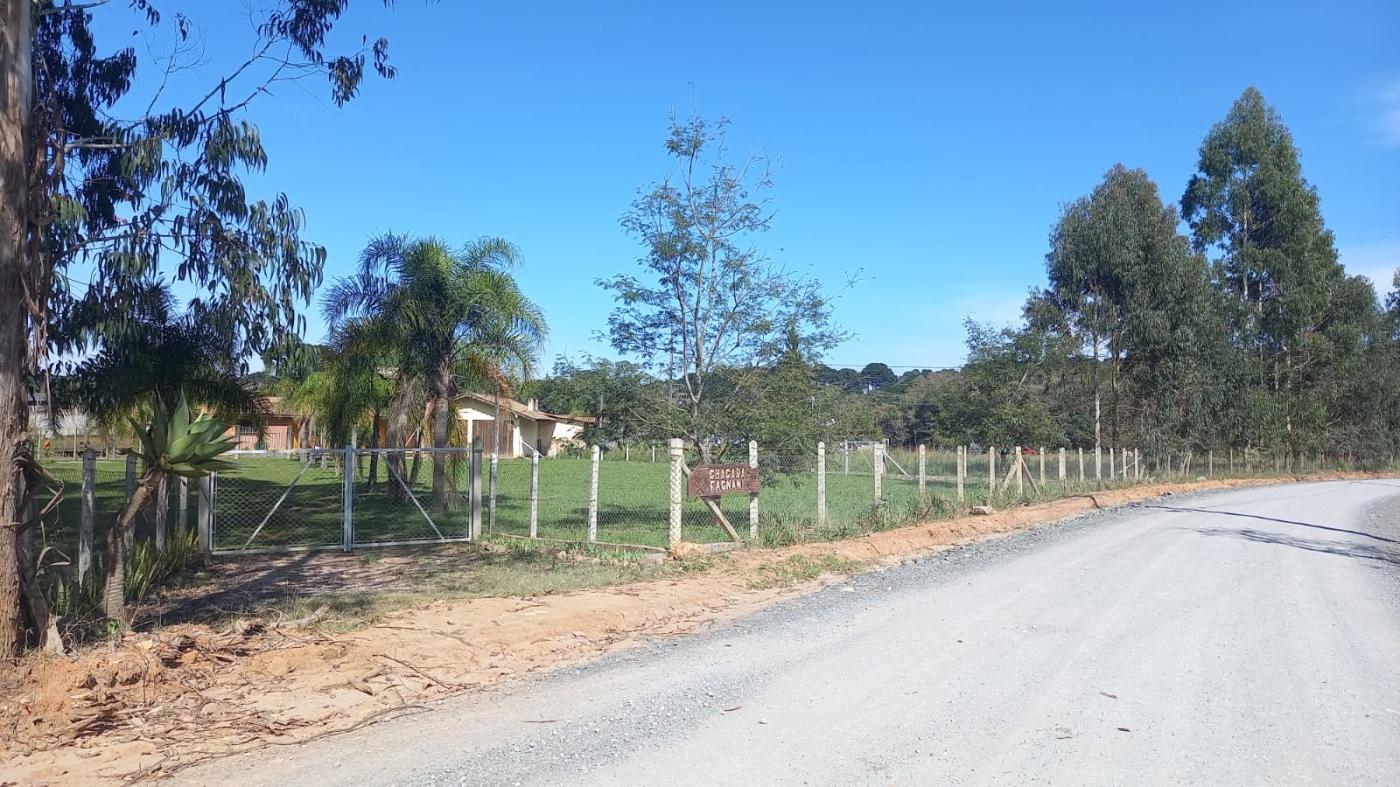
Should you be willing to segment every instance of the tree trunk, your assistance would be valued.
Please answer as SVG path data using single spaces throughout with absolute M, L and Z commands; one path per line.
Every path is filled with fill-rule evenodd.
M 158 470 L 150 469 L 144 474 L 108 536 L 105 552 L 106 576 L 102 602 L 106 619 L 125 625 L 125 569 L 127 557 L 125 546 L 125 536 L 139 510 L 146 502 L 162 474 Z
M 24 272 L 27 266 L 29 210 L 28 199 L 28 141 L 31 83 L 32 0 L 0 0 L 0 111 L 0 305 L 0 424 L 0 659 L 16 656 L 21 642 L 21 599 L 18 540 L 22 511 L 24 460 L 31 450 L 28 431 L 28 406 L 25 392 L 27 347 Z
M 431 509 L 435 514 L 446 510 L 447 500 L 447 455 L 440 450 L 447 447 L 450 419 L 451 370 L 444 364 L 438 371 L 433 382 L 434 408 L 432 428 L 432 444 L 434 449 L 438 449 L 433 454 L 433 477 L 431 503 Z M 498 442 L 500 435 L 495 435 Z
M 1094 398 L 1094 444 L 1096 449 L 1101 449 L 1101 407 L 1099 357 L 1099 347 L 1098 338 L 1094 337 L 1092 341 L 1093 349 L 1093 358 L 1092 379 Z
M 409 415 L 413 397 L 412 392 L 414 387 L 407 382 L 400 380 L 391 404 L 386 429 L 386 447 L 393 449 L 406 449 L 410 443 Z M 388 494 L 390 499 L 399 502 L 408 502 L 409 496 L 405 484 L 409 483 L 407 474 L 406 455 L 403 450 L 396 450 L 386 455 Z

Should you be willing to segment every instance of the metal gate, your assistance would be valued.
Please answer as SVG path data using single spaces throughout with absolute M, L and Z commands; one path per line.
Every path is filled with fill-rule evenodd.
M 217 474 L 212 481 L 212 547 L 218 553 L 243 553 L 307 549 L 463 541 L 470 539 L 469 449 L 345 449 L 233 452 L 228 457 L 237 467 Z

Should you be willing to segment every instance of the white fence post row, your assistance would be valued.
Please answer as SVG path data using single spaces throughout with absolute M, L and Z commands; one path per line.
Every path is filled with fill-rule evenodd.
M 921 443 L 918 447 L 918 490 L 921 498 L 925 492 L 926 488 L 926 446 Z
M 674 437 L 668 441 L 668 450 L 670 461 L 669 496 L 669 533 L 668 537 L 669 545 L 674 546 L 681 542 L 682 535 L 683 469 L 684 455 L 683 440 Z
M 749 501 L 749 538 L 755 541 L 758 537 L 759 523 L 759 493 L 751 493 Z M 749 466 L 757 471 L 758 465 L 758 445 L 756 441 L 751 440 L 748 445 L 749 455 Z
M 95 505 L 95 473 L 96 451 L 90 448 L 83 452 L 82 469 L 81 512 L 77 569 L 77 580 L 80 587 L 84 584 L 85 578 L 91 569 L 94 545 Z
M 817 446 L 817 523 L 819 527 L 825 526 L 827 520 L 826 497 L 826 461 L 825 457 L 826 447 L 824 442 L 819 442 Z
M 537 440 L 534 452 L 531 457 L 530 486 L 529 538 L 534 539 L 538 538 L 538 514 L 539 492 L 539 464 L 542 441 Z
M 593 445 L 591 451 L 591 469 L 588 508 L 588 541 L 592 543 L 597 541 L 598 496 L 601 450 L 598 445 Z

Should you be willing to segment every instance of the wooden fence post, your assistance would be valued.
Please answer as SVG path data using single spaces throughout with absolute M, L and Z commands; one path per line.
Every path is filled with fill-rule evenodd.
M 538 514 L 539 492 L 539 463 L 542 445 L 542 441 L 537 439 L 535 449 L 531 456 L 530 489 L 529 537 L 533 539 L 538 538 Z
M 759 528 L 759 496 L 756 492 L 750 494 L 749 507 L 749 536 L 751 540 L 757 540 Z M 749 466 L 756 471 L 758 467 L 758 443 L 752 439 L 748 444 L 749 456 Z
M 201 552 L 206 555 L 212 553 L 213 541 L 214 517 L 214 496 L 216 488 L 217 474 L 211 474 L 198 479 L 197 520 L 197 539 Z
M 77 574 L 78 586 L 82 586 L 88 573 L 91 569 L 94 544 L 95 494 L 95 472 L 96 450 L 89 448 L 83 452 L 80 525 L 77 565 Z
M 926 491 L 926 447 L 921 443 L 918 447 L 918 490 L 921 498 Z
M 850 460 L 849 441 L 843 441 L 842 449 L 843 453 L 844 467 L 843 474 L 849 475 L 850 471 Z
M 1208 450 L 1208 470 L 1207 475 L 1210 479 L 1214 477 L 1214 471 L 1213 448 Z
M 817 444 L 817 526 L 825 526 L 827 519 L 826 496 L 826 460 L 825 456 L 826 450 L 824 441 Z
M 588 518 L 587 522 L 588 534 L 588 541 L 592 543 L 597 541 L 599 475 L 601 452 L 600 446 L 595 444 L 591 448 L 591 468 L 588 507 Z
M 681 542 L 682 536 L 682 523 L 684 442 L 677 437 L 668 441 L 668 450 L 670 462 L 669 493 L 669 526 L 668 543 L 673 547 Z

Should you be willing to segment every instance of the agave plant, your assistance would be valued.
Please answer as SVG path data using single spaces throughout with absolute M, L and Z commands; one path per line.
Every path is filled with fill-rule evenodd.
M 216 458 L 234 447 L 234 442 L 226 436 L 228 426 L 205 413 L 193 418 L 183 392 L 178 405 L 169 411 L 158 395 L 153 403 L 150 426 L 144 426 L 134 419 L 129 419 L 140 441 L 140 448 L 126 451 L 141 458 L 145 469 L 133 493 L 108 536 L 105 561 L 106 577 L 103 596 L 103 612 L 110 620 L 122 623 L 125 617 L 126 535 L 135 516 L 166 477 L 175 476 L 196 479 L 220 470 L 233 468 L 232 463 Z

